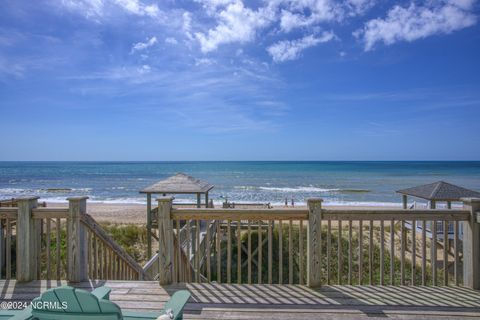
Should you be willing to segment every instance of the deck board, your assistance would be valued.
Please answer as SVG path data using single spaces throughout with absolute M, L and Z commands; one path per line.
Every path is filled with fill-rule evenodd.
M 340 319 L 386 317 L 397 319 L 424 319 L 480 317 L 480 292 L 459 287 L 357 286 L 325 286 L 315 290 L 299 285 L 276 285 L 200 284 L 179 284 L 161 287 L 155 281 L 90 281 L 71 285 L 89 290 L 104 285 L 112 288 L 111 300 L 117 303 L 123 310 L 159 311 L 174 291 L 187 288 L 193 295 L 185 310 L 185 319 L 325 319 Z M 48 288 L 68 284 L 64 281 L 35 281 L 24 283 L 1 280 L 0 285 L 0 301 L 29 301 Z

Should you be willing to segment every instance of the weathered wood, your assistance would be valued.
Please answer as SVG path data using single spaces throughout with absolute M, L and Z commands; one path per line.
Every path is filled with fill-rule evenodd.
M 151 195 L 150 193 L 147 193 L 147 259 L 150 259 L 152 256 L 152 213 L 151 206 L 152 202 Z
M 68 280 L 72 282 L 78 282 L 88 280 L 87 267 L 87 237 L 85 227 L 81 222 L 82 216 L 86 214 L 86 201 L 89 197 L 74 197 L 66 199 L 69 201 L 69 217 L 67 221 L 68 236 L 67 247 L 68 262 L 67 273 Z
M 262 254 L 263 248 L 262 231 L 262 220 L 258 220 L 258 284 L 262 284 L 262 280 L 263 273 L 262 264 L 263 258 Z
M 432 234 L 431 258 L 432 274 L 432 283 L 435 287 L 437 284 L 437 221 L 433 220 L 435 221 L 432 221 L 432 226 L 431 230 Z
M 40 231 L 37 229 L 38 225 L 32 218 L 32 209 L 38 206 L 38 197 L 25 198 L 17 199 L 18 213 L 16 224 L 16 231 L 17 239 L 22 239 L 22 241 L 16 241 L 16 254 L 17 258 L 16 269 L 16 279 L 21 282 L 34 280 L 36 278 L 37 264 L 37 255 L 40 253 L 36 251 L 37 247 L 37 233 Z
M 448 286 L 448 225 L 449 221 L 443 221 L 443 270 L 444 278 L 443 280 L 444 286 Z
M 272 226 L 273 222 L 274 221 L 270 220 L 267 223 L 267 235 L 268 239 L 267 244 L 267 251 L 268 249 L 267 256 L 268 262 L 267 268 L 268 284 L 272 284 L 272 278 L 273 258 L 273 241 Z
M 300 220 L 299 223 L 299 270 L 300 268 L 299 275 L 299 284 L 302 285 L 304 284 L 304 251 L 303 224 L 303 220 Z
M 211 246 L 211 233 L 210 228 L 212 221 L 208 220 L 207 219 L 206 242 L 206 262 L 207 274 L 207 278 L 208 282 L 211 282 L 211 254 L 210 250 Z
M 51 279 L 51 219 L 47 217 L 46 222 L 46 236 L 45 234 L 46 240 L 46 252 L 47 250 L 46 259 L 46 279 L 49 280 Z
M 394 264 L 395 256 L 395 233 L 394 229 L 395 227 L 395 223 L 394 219 L 391 219 L 390 226 L 390 285 L 394 286 L 395 282 Z
M 416 271 L 416 221 L 412 219 L 412 229 L 411 240 L 412 244 L 411 255 L 411 285 L 415 287 Z
M 445 210 L 417 209 L 413 210 L 391 209 L 376 210 L 366 209 L 322 209 L 323 219 L 340 220 L 372 220 L 376 221 L 393 219 L 397 220 L 412 220 L 413 217 L 416 220 L 433 220 L 465 221 L 468 220 L 469 214 L 467 210 Z
M 18 208 L 16 207 L 10 208 L 12 207 L 0 207 L 0 219 L 9 219 L 13 220 L 17 218 L 17 216 Z
M 11 222 L 9 218 L 6 218 L 6 238 L 5 243 L 6 249 L 5 247 L 6 252 L 5 257 L 6 255 L 6 279 L 9 280 L 11 279 L 11 238 L 12 234 L 11 227 Z M 18 281 L 18 277 L 17 275 L 17 279 Z
M 278 283 L 281 284 L 283 283 L 283 237 L 282 230 L 283 232 L 282 220 L 279 220 L 278 236 L 279 254 L 279 259 L 278 264 L 279 272 Z
M 242 283 L 241 268 L 242 265 L 241 260 L 241 222 L 239 219 L 237 222 L 237 283 L 240 284 Z
M 221 280 L 221 234 L 220 221 L 217 221 L 216 223 L 216 227 L 217 229 L 215 237 L 216 237 L 216 253 L 217 263 L 216 261 L 217 269 L 217 282 L 219 283 L 223 282 Z
M 348 284 L 351 285 L 352 285 L 353 263 L 352 253 L 353 249 L 352 240 L 352 220 L 348 220 L 349 224 L 348 230 L 349 228 L 348 235 Z
M 212 208 L 173 208 L 171 215 L 171 219 L 180 219 L 184 220 L 189 219 L 233 220 L 255 220 L 259 219 L 264 220 L 287 220 L 291 219 L 298 220 L 308 220 L 308 211 L 304 209 L 234 209 Z
M 194 258 L 195 278 L 195 282 L 199 283 L 201 281 L 200 278 L 200 254 L 201 256 L 200 249 L 200 220 L 196 220 L 195 223 L 195 239 Z
M 400 236 L 401 246 L 401 253 L 400 260 L 401 258 L 400 266 L 401 282 L 400 280 L 401 285 L 405 285 L 405 260 L 406 240 L 406 234 L 405 223 L 403 219 L 401 222 Z
M 35 219 L 39 219 L 56 218 L 65 219 L 69 217 L 69 208 L 54 208 L 39 207 L 32 209 L 32 218 Z
M 466 287 L 478 290 L 480 287 L 480 223 L 478 223 L 476 216 L 480 210 L 480 199 L 476 198 L 472 198 L 470 199 L 462 199 L 464 203 L 464 208 L 469 211 L 469 220 L 463 223 L 463 283 Z
M 227 220 L 227 283 L 230 284 L 231 284 L 231 270 L 232 254 L 232 250 L 231 245 L 232 247 L 231 234 L 231 220 Z
M 359 249 L 358 262 L 359 267 L 358 270 L 358 274 L 359 278 L 358 281 L 359 285 L 362 285 L 363 281 L 363 220 L 359 220 L 359 226 L 358 245 Z
M 159 284 L 162 285 L 167 285 L 172 283 L 173 277 L 173 229 L 172 222 L 170 219 L 170 213 L 172 205 L 172 197 L 161 197 L 157 198 L 158 206 L 157 219 L 159 235 Z
M 459 255 L 460 251 L 459 244 L 459 222 L 455 220 L 454 225 L 454 273 L 455 285 L 459 286 Z
M 330 285 L 330 276 L 331 252 L 331 221 L 329 218 L 327 221 L 327 226 L 326 255 L 326 265 L 327 263 L 326 269 L 326 273 L 327 285 Z
M 385 241 L 385 233 L 384 222 L 382 219 L 380 222 L 380 285 L 384 286 L 384 277 L 385 269 L 384 271 L 385 263 L 384 253 Z
M 323 199 L 308 199 L 307 203 L 309 211 L 308 218 L 309 219 L 307 237 L 307 286 L 312 287 L 321 287 L 321 257 L 322 253 L 321 248 L 321 232 L 322 210 L 321 204 Z
M 342 252 L 343 254 L 342 241 L 342 220 L 338 220 L 338 239 L 337 258 L 337 263 L 338 261 L 337 269 L 338 267 L 337 274 L 337 284 L 340 285 L 342 284 L 342 279 L 343 261 L 343 257 Z
M 58 281 L 61 277 L 61 259 L 60 255 L 61 243 L 61 222 L 60 218 L 56 218 L 56 266 L 56 278 Z
M 293 262 L 293 228 L 292 224 L 293 224 L 292 220 L 289 220 L 289 255 L 288 253 L 289 259 L 289 284 L 293 284 L 293 267 L 294 269 Z
M 251 284 L 252 282 L 252 248 L 251 229 L 251 222 L 252 221 L 248 220 L 248 228 L 247 226 L 248 237 L 247 242 L 248 240 L 248 260 L 247 265 L 248 263 L 247 272 L 247 280 L 248 284 Z
M 422 267 L 421 265 L 422 271 L 422 286 L 425 286 L 426 284 L 426 263 L 427 259 L 426 240 L 426 221 L 422 221 Z

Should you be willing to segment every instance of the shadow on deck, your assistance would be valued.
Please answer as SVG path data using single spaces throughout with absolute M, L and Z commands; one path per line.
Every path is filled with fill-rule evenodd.
M 111 300 L 117 303 L 124 310 L 141 310 L 145 311 L 161 309 L 172 293 L 180 289 L 188 289 L 192 295 L 191 301 L 186 306 L 185 319 L 275 319 L 364 318 L 378 317 L 401 318 L 426 318 L 437 319 L 441 317 L 480 317 L 480 292 L 458 287 L 354 286 L 325 286 L 315 290 L 299 285 L 270 285 L 202 284 L 180 284 L 163 287 L 152 281 L 93 281 L 73 284 L 86 290 L 105 285 L 112 288 Z M 1 280 L 0 285 L 0 301 L 30 301 L 46 289 L 66 284 L 66 281 L 35 281 L 24 283 Z

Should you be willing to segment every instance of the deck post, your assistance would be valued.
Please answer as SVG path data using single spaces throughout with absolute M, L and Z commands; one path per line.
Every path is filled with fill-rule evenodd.
M 308 204 L 309 214 L 307 238 L 307 286 L 312 287 L 321 287 L 321 222 L 322 218 L 321 207 L 322 199 L 315 198 L 317 199 L 308 199 L 307 204 Z
M 480 290 L 480 224 L 477 218 L 480 211 L 480 198 L 461 198 L 464 204 L 464 208 L 470 211 L 470 217 L 469 221 L 464 221 L 463 224 L 463 279 L 464 286 L 473 289 Z
M 71 282 L 79 282 L 88 280 L 87 269 L 88 262 L 87 259 L 88 241 L 86 228 L 82 222 L 82 216 L 86 214 L 86 202 L 89 197 L 83 196 L 79 197 L 71 197 L 66 199 L 69 201 L 69 213 L 67 221 L 67 232 L 68 236 L 67 247 L 68 262 L 67 275 L 67 279 Z
M 407 195 L 402 195 L 402 197 L 403 209 L 407 209 L 408 203 Z
M 159 237 L 159 250 L 158 254 L 159 260 L 159 285 L 168 285 L 172 283 L 173 271 L 173 225 L 170 216 L 173 197 L 157 197 L 158 205 L 158 214 L 157 218 Z
M 151 201 L 151 193 L 147 193 L 147 258 L 150 259 L 152 255 L 152 224 Z
M 37 273 L 37 257 L 40 253 L 36 251 L 38 238 L 37 235 L 40 231 L 37 224 L 32 217 L 32 209 L 37 207 L 39 197 L 26 197 L 17 199 L 18 212 L 17 217 L 17 223 L 16 260 L 16 279 L 20 282 L 26 282 L 35 280 Z

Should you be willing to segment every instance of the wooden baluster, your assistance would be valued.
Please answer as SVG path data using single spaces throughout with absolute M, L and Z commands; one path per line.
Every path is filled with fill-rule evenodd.
M 206 240 L 206 259 L 207 275 L 207 279 L 210 284 L 211 281 L 211 258 L 210 247 L 211 243 L 210 228 L 212 222 L 211 220 L 207 220 Z
M 337 257 L 338 267 L 337 276 L 338 274 L 337 284 L 340 285 L 342 284 L 342 280 L 343 260 L 343 255 L 342 236 L 342 220 L 338 220 L 338 246 Z
M 405 223 L 403 219 L 401 222 L 401 267 L 401 285 L 405 285 L 405 244 L 406 240 L 405 233 Z
M 327 264 L 326 271 L 327 285 L 330 285 L 330 276 L 331 252 L 331 221 L 329 218 L 327 221 L 327 244 L 326 253 L 327 257 L 326 262 Z
M 98 279 L 98 241 L 97 237 L 94 237 L 93 240 L 93 248 L 94 254 L 93 258 L 94 262 L 93 261 L 94 269 L 94 273 L 93 275 L 94 279 Z
M 349 224 L 348 243 L 348 284 L 351 285 L 352 285 L 352 277 L 353 269 L 352 271 L 353 266 L 352 255 L 353 248 L 352 243 L 352 220 L 349 220 Z
M 304 252 L 303 233 L 303 220 L 300 220 L 299 225 L 299 273 L 299 284 L 302 285 L 304 284 Z
M 192 246 L 191 227 L 191 220 L 186 220 L 185 222 L 187 238 L 187 260 L 189 265 L 188 268 L 190 268 L 191 259 L 192 255 L 192 250 L 191 252 Z M 190 276 L 189 279 L 190 281 Z
M 369 284 L 372 285 L 373 285 L 373 240 L 373 220 L 370 220 L 369 225 Z
M 279 272 L 278 283 L 281 284 L 282 284 L 283 278 L 283 236 L 282 232 L 283 228 L 282 224 L 282 220 L 279 220 L 278 236 L 279 252 Z
M 60 257 L 61 241 L 61 223 L 60 218 L 57 218 L 56 221 L 56 274 L 56 280 L 60 280 L 61 278 L 61 261 Z
M 252 282 L 252 252 L 251 233 L 251 220 L 248 220 L 247 233 L 248 231 L 248 245 L 247 243 L 248 249 L 248 260 L 247 262 L 248 268 L 247 272 L 248 284 L 251 284 Z
M 448 286 L 448 241 L 449 235 L 448 233 L 449 221 L 444 220 L 443 223 L 444 228 L 443 229 L 443 260 L 444 286 Z
M 292 225 L 293 221 L 291 220 L 289 220 L 289 284 L 293 284 L 293 240 L 293 230 L 292 232 L 293 227 Z
M 432 247 L 431 245 L 432 250 L 431 255 L 432 275 L 432 282 L 433 286 L 437 286 L 437 269 L 436 265 L 437 261 L 437 221 L 432 221 Z
M 231 284 L 231 262 L 232 258 L 231 239 L 231 220 L 228 220 L 227 223 L 227 283 L 230 284 Z
M 395 284 L 395 274 L 394 270 L 395 262 L 395 231 L 394 233 L 395 224 L 394 219 L 391 220 L 390 229 L 390 284 L 393 285 Z
M 46 271 L 46 279 L 49 280 L 51 279 L 51 219 L 47 217 L 46 222 L 46 246 L 47 252 Z
M 273 222 L 272 220 L 268 220 L 268 284 L 272 284 L 272 251 L 273 253 L 272 247 L 273 243 L 272 234 L 272 226 Z
M 241 271 L 241 246 L 241 220 L 238 220 L 237 223 L 237 283 L 240 284 L 241 284 L 242 280 Z
M 200 224 L 200 220 L 196 219 L 195 236 L 196 234 L 195 247 L 194 259 L 195 267 L 195 282 L 199 283 L 200 281 L 201 283 L 200 274 Z
M 88 267 L 88 273 L 89 279 L 93 278 L 93 260 L 92 256 L 93 254 L 92 245 L 93 247 L 92 240 L 92 231 L 91 233 L 89 229 L 87 232 L 88 245 L 86 253 L 87 253 L 87 255 L 88 263 L 87 261 Z
M 384 231 L 385 233 L 384 224 L 384 220 L 381 220 L 380 223 L 380 285 L 384 286 L 384 272 L 385 274 L 384 266 L 385 262 L 384 255 L 384 250 L 385 238 Z
M 363 220 L 359 220 L 359 234 L 358 238 L 359 246 L 359 254 L 358 258 L 359 270 L 359 285 L 362 285 L 363 281 Z
M 454 221 L 454 271 L 455 285 L 459 286 L 459 265 L 458 267 L 459 261 L 459 249 L 460 251 L 459 244 L 459 225 L 458 221 Z
M 425 286 L 426 284 L 426 263 L 427 259 L 426 242 L 426 222 L 424 219 L 422 222 L 422 267 L 421 265 L 422 271 L 422 286 Z
M 221 225 L 220 225 L 222 221 L 218 220 L 216 222 L 216 229 L 217 227 L 216 236 L 216 240 L 217 268 L 217 282 L 220 283 L 222 282 L 221 273 L 221 241 Z
M 412 265 L 411 273 L 411 285 L 414 286 L 416 285 L 415 281 L 416 273 L 416 222 L 414 219 L 412 222 L 412 235 L 411 239 L 412 243 L 412 257 L 411 261 Z
M 6 280 L 10 280 L 11 278 L 11 235 L 12 237 L 11 222 L 7 217 L 6 222 L 6 271 Z
M 180 221 L 178 218 L 176 221 L 176 225 L 177 245 L 177 251 L 175 263 L 176 265 L 175 270 L 175 274 L 176 272 L 178 282 L 186 282 L 186 279 L 182 278 L 183 273 L 181 272 L 182 268 L 182 245 L 180 227 Z
M 263 271 L 262 266 L 262 258 L 263 260 L 262 253 L 263 249 L 262 228 L 262 222 L 260 219 L 258 222 L 258 278 L 258 283 L 261 284 L 262 282 L 262 275 Z

